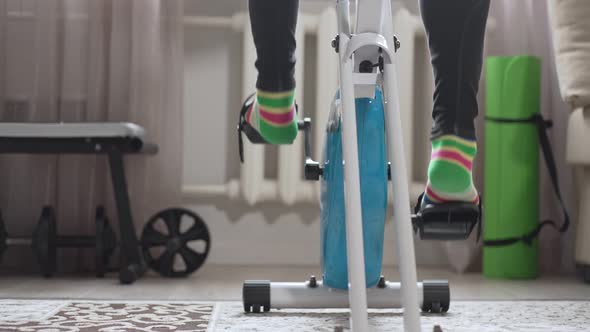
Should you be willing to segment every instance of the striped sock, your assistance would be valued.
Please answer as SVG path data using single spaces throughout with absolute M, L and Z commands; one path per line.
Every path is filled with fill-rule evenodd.
M 291 144 L 295 140 L 298 130 L 296 113 L 294 101 L 294 90 L 283 92 L 268 92 L 257 90 L 256 99 L 246 114 L 246 121 L 259 132 L 262 137 L 270 144 Z
M 472 202 L 475 204 L 479 204 L 479 196 L 474 186 L 472 178 L 472 163 L 477 151 L 476 142 L 453 135 L 445 135 L 432 140 L 432 151 L 430 163 L 428 169 L 428 181 L 422 204 L 439 204 L 451 201 Z

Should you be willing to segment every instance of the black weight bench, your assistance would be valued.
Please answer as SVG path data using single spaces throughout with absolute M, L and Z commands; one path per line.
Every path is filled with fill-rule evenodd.
M 157 154 L 157 145 L 145 142 L 145 129 L 133 123 L 0 123 L 0 154 L 104 154 L 108 157 L 112 182 L 119 222 L 121 266 L 119 272 L 120 283 L 128 284 L 132 283 L 143 275 L 146 269 L 132 217 L 125 173 L 123 155 L 128 154 Z

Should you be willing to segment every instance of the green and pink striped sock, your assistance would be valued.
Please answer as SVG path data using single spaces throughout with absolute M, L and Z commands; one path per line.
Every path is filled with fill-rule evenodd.
M 474 186 L 472 178 L 472 164 L 477 151 L 476 142 L 453 135 L 445 135 L 432 140 L 432 151 L 430 163 L 428 169 L 428 181 L 424 197 L 423 204 L 440 204 L 452 201 L 479 203 L 479 196 Z
M 298 130 L 294 98 L 295 90 L 283 92 L 269 92 L 257 90 L 256 99 L 246 114 L 246 121 L 259 132 L 262 137 L 270 144 L 291 144 L 295 140 Z

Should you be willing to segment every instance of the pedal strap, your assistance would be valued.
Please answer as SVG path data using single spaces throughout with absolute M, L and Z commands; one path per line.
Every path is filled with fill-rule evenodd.
M 552 220 L 547 219 L 539 223 L 537 227 L 528 233 L 521 236 L 510 237 L 483 241 L 484 246 L 493 247 L 507 246 L 521 241 L 528 245 L 532 245 L 533 240 L 537 237 L 542 229 L 546 226 L 550 226 L 560 233 L 564 233 L 569 229 L 570 219 L 560 189 L 558 181 L 557 169 L 552 150 L 547 134 L 547 130 L 552 127 L 552 121 L 544 120 L 541 114 L 535 114 L 529 118 L 521 119 L 514 119 L 490 117 L 485 117 L 486 121 L 508 124 L 532 124 L 536 125 L 538 134 L 539 141 L 543 154 L 545 162 L 553 188 L 563 213 L 563 221 L 560 227 Z
M 249 109 L 254 102 L 255 94 L 251 94 L 245 101 L 239 114 L 239 118 L 237 127 L 238 135 L 238 145 L 240 161 L 242 164 L 244 161 L 244 151 L 242 133 L 245 133 L 251 143 L 256 144 L 268 144 L 264 138 L 248 123 L 246 119 L 246 115 Z

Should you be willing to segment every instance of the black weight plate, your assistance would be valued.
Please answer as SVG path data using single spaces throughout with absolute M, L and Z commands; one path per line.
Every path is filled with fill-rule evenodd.
M 170 208 L 157 213 L 148 221 L 144 227 L 141 240 L 143 253 L 146 261 L 151 268 L 166 277 L 184 277 L 189 275 L 200 268 L 204 263 L 208 255 L 210 248 L 210 235 L 207 227 L 203 220 L 196 214 L 190 210 L 179 208 Z M 189 243 L 193 241 L 202 241 L 205 245 L 203 251 L 197 251 L 190 247 Z M 183 217 L 192 220 L 192 226 L 186 231 L 181 230 L 181 222 Z M 178 256 L 185 262 L 185 268 L 181 270 L 174 270 L 174 262 Z M 167 230 L 166 234 L 158 230 L 156 224 L 162 220 Z M 162 248 L 162 251 L 154 257 L 149 249 L 153 248 Z
M 5 228 L 5 226 L 3 218 L 1 212 L 0 213 L 0 262 L 2 261 L 2 257 L 4 252 L 7 248 L 7 244 L 8 234 Z
M 40 266 L 42 274 L 46 277 L 51 277 L 55 271 L 56 263 L 56 248 L 55 244 L 56 236 L 56 225 L 55 214 L 53 208 L 49 206 L 44 207 L 40 218 L 36 228 L 33 233 L 33 248 Z
M 587 265 L 585 264 L 580 267 L 580 272 L 581 270 L 582 277 L 585 283 L 590 284 L 590 265 Z

